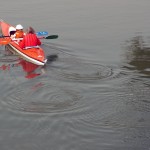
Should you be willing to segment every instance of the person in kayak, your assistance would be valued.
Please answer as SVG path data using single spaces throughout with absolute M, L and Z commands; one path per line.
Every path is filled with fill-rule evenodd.
M 22 39 L 25 34 L 24 34 L 23 30 L 23 26 L 19 24 L 15 27 L 17 28 L 15 28 L 12 26 L 9 27 L 9 34 L 10 38 L 18 44 Z
M 10 26 L 9 29 L 9 33 L 8 33 L 11 39 L 13 40 L 15 37 L 16 29 L 14 27 Z
M 35 33 L 35 31 L 32 27 L 28 27 L 27 30 L 26 34 L 23 38 L 23 39 L 19 44 L 22 49 L 25 49 L 38 46 L 39 45 L 41 45 L 41 42 L 38 38 Z
M 23 26 L 21 24 L 17 24 L 19 25 L 16 25 L 16 30 L 15 37 L 16 39 L 21 38 L 23 38 L 24 34 L 25 35 L 23 30 Z

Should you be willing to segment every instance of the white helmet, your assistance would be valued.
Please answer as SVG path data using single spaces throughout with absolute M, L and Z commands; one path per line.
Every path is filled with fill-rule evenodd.
M 20 24 L 16 25 L 16 27 L 17 30 L 22 30 L 23 28 L 24 27 Z
M 16 29 L 14 27 L 10 26 L 9 29 L 9 36 L 11 31 L 12 33 L 14 31 L 15 33 Z

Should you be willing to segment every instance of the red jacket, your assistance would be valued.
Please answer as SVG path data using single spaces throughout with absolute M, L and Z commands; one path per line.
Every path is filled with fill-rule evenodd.
M 26 35 L 25 35 L 23 39 L 19 44 L 21 48 L 29 47 L 34 46 L 41 45 L 41 41 L 37 38 L 36 34 L 32 34 L 30 33 Z
M 29 78 L 33 78 L 40 75 L 39 73 L 34 72 L 39 66 L 32 63 L 28 62 L 24 60 L 22 60 L 18 63 L 21 65 L 22 65 L 23 70 L 28 74 L 24 77 Z

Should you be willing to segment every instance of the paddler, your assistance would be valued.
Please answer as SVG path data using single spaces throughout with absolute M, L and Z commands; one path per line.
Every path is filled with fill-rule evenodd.
M 23 38 L 24 34 L 23 27 L 21 24 L 17 24 L 19 25 L 16 25 L 16 30 L 15 37 L 16 39 L 21 38 Z
M 22 49 L 27 49 L 33 47 L 35 47 L 41 45 L 41 42 L 36 35 L 34 29 L 32 27 L 28 27 L 27 30 L 26 34 L 23 38 L 23 39 L 19 44 Z
M 9 29 L 9 33 L 8 33 L 10 37 L 12 40 L 16 38 L 15 37 L 16 29 L 12 26 L 10 26 Z

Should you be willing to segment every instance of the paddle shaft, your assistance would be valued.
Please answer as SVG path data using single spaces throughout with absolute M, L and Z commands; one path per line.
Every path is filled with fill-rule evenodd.
M 42 36 L 43 37 L 37 37 L 40 39 L 54 39 L 58 38 L 58 35 L 50 35 L 46 37 Z M 9 36 L 0 36 L 0 38 L 11 37 Z
M 37 34 L 35 35 L 40 36 L 47 36 L 48 34 L 48 32 L 46 31 L 40 31 L 35 33 Z M 11 36 L 0 36 L 0 38 L 9 37 Z
M 0 39 L 0 45 L 6 45 L 10 43 L 11 42 L 11 38 L 4 38 L 7 37 L 11 37 L 9 36 L 0 36 L 1 41 Z M 46 37 L 37 37 L 40 39 L 57 39 L 58 37 L 58 35 L 50 35 Z
M 42 36 L 44 37 L 37 37 L 40 39 L 57 39 L 58 37 L 58 35 L 50 35 L 46 37 Z

